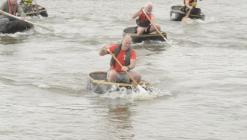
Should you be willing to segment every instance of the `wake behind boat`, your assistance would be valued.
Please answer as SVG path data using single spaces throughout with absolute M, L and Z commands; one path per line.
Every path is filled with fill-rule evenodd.
M 150 33 L 146 34 L 137 35 L 137 27 L 128 27 L 123 30 L 123 35 L 129 34 L 131 36 L 133 44 L 134 43 L 141 43 L 142 41 L 151 40 L 161 41 L 165 41 L 163 37 L 159 34 L 155 32 Z M 165 32 L 161 32 L 164 37 L 167 38 L 167 34 Z

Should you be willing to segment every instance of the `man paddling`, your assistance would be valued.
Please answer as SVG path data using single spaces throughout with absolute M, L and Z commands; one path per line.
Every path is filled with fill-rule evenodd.
M 19 15 L 21 16 L 25 16 L 25 15 L 21 7 L 18 5 L 17 0 L 7 0 L 2 4 L 1 9 L 1 10 L 7 13 L 11 14 L 15 16 Z
M 159 31 L 161 30 L 160 26 L 158 24 L 154 25 L 153 26 L 149 20 L 150 19 L 151 19 L 152 23 L 156 23 L 154 21 L 155 18 L 153 14 L 152 15 L 153 4 L 150 2 L 148 2 L 145 6 L 141 8 L 138 12 L 133 15 L 132 19 L 136 19 L 137 27 L 137 35 L 141 35 L 141 34 L 154 32 L 156 30 L 154 26 L 156 26 Z M 147 15 L 149 17 L 146 17 L 146 13 Z
M 123 39 L 121 44 L 113 44 L 104 46 L 100 51 L 100 56 L 103 56 L 107 54 L 111 54 L 115 55 L 117 59 L 122 65 L 122 66 L 117 63 L 112 57 L 110 65 L 110 70 L 108 73 L 107 80 L 111 82 L 117 82 L 126 83 L 130 83 L 130 75 L 138 84 L 141 80 L 141 75 L 131 70 L 134 69 L 136 64 L 136 55 L 135 51 L 131 48 L 131 38 L 129 35 L 125 35 Z M 129 76 L 128 76 L 126 72 L 130 73 L 129 74 Z
M 184 16 L 182 20 L 184 20 L 188 19 L 190 15 L 192 10 L 194 9 L 192 8 L 196 8 L 197 2 L 197 0 L 183 0 L 184 4 L 184 10 L 186 14 L 185 13 L 185 18 Z

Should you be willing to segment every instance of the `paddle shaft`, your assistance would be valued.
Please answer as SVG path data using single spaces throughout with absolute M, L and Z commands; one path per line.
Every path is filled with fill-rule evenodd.
M 192 9 L 196 7 L 197 1 L 198 0 L 194 0 L 194 2 L 192 4 L 192 6 L 186 14 L 184 18 L 188 18 L 189 17 L 192 10 Z M 185 7 L 187 7 L 189 6 L 185 4 Z M 195 5 L 194 7 L 193 5 L 194 3 Z M 203 0 L 199 0 L 201 1 Z
M 188 18 L 190 15 L 192 8 L 190 8 L 188 12 L 186 14 L 184 18 Z
M 30 15 L 39 13 L 47 11 L 45 10 L 37 10 L 37 12 L 34 12 L 26 13 L 26 15 Z
M 160 32 L 156 26 L 156 24 L 152 22 L 150 18 L 147 14 L 143 8 L 142 10 L 143 12 L 147 18 L 154 27 L 157 32 L 161 35 L 161 38 L 162 36 L 164 40 L 167 41 L 167 38 Z
M 7 16 L 20 20 L 27 22 L 27 23 L 35 25 L 47 30 L 53 32 L 52 30 L 48 28 L 43 26 L 29 21 L 22 19 L 21 18 L 8 13 L 1 10 L 0 9 L 0 13 L 6 16 Z
M 123 66 L 112 52 L 107 50 L 107 52 L 109 52 L 118 64 L 122 67 L 123 67 Z M 125 71 L 131 80 L 137 85 L 138 85 L 137 81 L 127 72 L 129 71 Z

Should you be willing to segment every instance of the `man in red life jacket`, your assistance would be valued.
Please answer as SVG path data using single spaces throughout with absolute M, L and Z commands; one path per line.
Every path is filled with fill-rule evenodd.
M 136 63 L 136 55 L 135 51 L 131 48 L 131 38 L 129 35 L 125 35 L 123 39 L 121 44 L 113 44 L 104 46 L 101 50 L 99 54 L 102 56 L 103 56 L 110 53 L 108 52 L 110 52 L 116 56 L 117 60 L 121 63 L 123 67 L 120 66 L 114 59 L 113 57 L 111 60 L 110 70 L 108 73 L 107 80 L 113 82 L 117 82 L 130 83 L 130 79 L 127 74 L 126 71 L 127 71 L 132 78 L 138 83 L 141 81 L 141 76 L 136 72 L 132 71 L 133 68 L 134 70 Z
M 21 16 L 25 16 L 25 15 L 21 7 L 18 5 L 17 0 L 6 0 L 2 5 L 0 9 L 5 12 L 6 12 L 15 16 L 19 15 Z
M 154 20 L 155 19 L 153 13 L 152 15 L 152 10 L 153 6 L 151 2 L 148 2 L 147 4 L 136 13 L 133 15 L 132 19 L 136 19 L 137 27 L 137 35 L 140 35 L 144 33 L 150 33 L 154 31 L 155 31 L 155 27 L 153 26 L 156 26 L 159 31 L 161 30 L 160 26 L 156 24 L 157 25 L 152 25 L 150 21 L 148 20 L 151 19 L 152 23 L 155 23 Z M 146 17 L 145 12 L 148 15 L 149 19 Z M 144 9 L 145 13 L 143 11 Z

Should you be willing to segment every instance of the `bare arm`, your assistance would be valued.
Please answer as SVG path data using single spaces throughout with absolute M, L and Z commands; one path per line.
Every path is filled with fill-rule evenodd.
M 136 62 L 135 58 L 133 61 L 131 58 L 130 63 L 131 64 L 127 66 L 123 66 L 122 69 L 124 71 L 128 71 L 135 68 Z
M 152 14 L 150 17 L 151 23 L 156 23 L 155 18 Z
M 134 69 L 136 65 L 136 61 L 137 59 L 135 51 L 134 50 L 131 52 L 130 59 L 130 65 L 127 66 L 128 70 Z
M 132 19 L 134 19 L 140 15 L 142 11 L 143 8 L 142 8 L 132 16 Z
M 110 47 L 110 45 L 107 45 L 103 47 L 102 47 L 99 53 L 100 56 L 104 56 L 105 55 L 110 53 L 108 52 Z
M 136 58 L 135 60 L 131 60 L 130 63 L 129 67 L 128 65 L 129 70 L 132 69 L 134 69 L 136 65 Z

